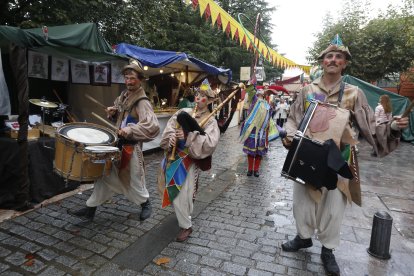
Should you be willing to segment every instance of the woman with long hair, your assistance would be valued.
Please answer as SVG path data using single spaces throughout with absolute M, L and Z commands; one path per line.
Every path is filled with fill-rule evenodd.
M 379 102 L 376 108 L 375 109 L 375 113 L 376 125 L 378 125 L 389 122 L 392 118 L 392 105 L 390 99 L 388 95 L 383 95 L 381 96 L 380 97 Z

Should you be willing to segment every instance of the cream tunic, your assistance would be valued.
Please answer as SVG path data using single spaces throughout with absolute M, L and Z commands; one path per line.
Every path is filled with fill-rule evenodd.
M 337 189 L 329 191 L 323 187 L 321 190 L 315 190 L 311 185 L 307 184 L 303 185 L 295 182 L 293 193 L 293 211 L 299 236 L 304 239 L 309 238 L 313 235 L 316 229 L 318 232 L 318 236 L 322 244 L 328 248 L 334 248 L 339 245 L 340 237 L 340 229 L 347 201 L 351 202 L 352 198 L 349 186 L 349 180 L 338 177 Z M 372 145 L 379 156 L 385 156 L 398 146 L 401 133 L 390 129 L 390 123 L 376 126 L 373 111 L 369 106 L 366 98 L 362 90 L 355 86 L 346 84 L 341 104 L 342 108 L 349 110 L 351 114 L 348 126 L 340 134 L 334 131 L 331 138 L 340 144 L 345 142 L 343 138 L 350 136 L 342 134 L 351 132 L 351 120 L 355 123 L 366 140 Z M 319 77 L 312 83 L 301 90 L 296 100 L 291 107 L 291 111 L 286 124 L 287 138 L 292 139 L 296 132 L 304 113 L 305 102 L 308 96 L 312 94 L 318 99 L 333 104 L 337 104 L 340 85 L 338 84 L 331 92 L 324 86 Z
M 179 225 L 182 228 L 187 229 L 192 226 L 191 217 L 193 209 L 193 197 L 197 180 L 198 182 L 199 167 L 193 162 L 190 167 L 185 181 L 177 197 L 174 199 L 173 204 Z M 200 135 L 199 131 L 190 132 L 187 137 L 185 146 L 189 149 L 189 154 L 192 159 L 202 159 L 212 155 L 216 148 L 220 137 L 220 131 L 217 122 L 213 116 L 204 127 L 205 135 Z M 163 133 L 160 145 L 164 150 L 168 150 L 170 136 L 175 133 L 177 119 L 177 115 L 181 112 L 184 111 L 191 114 L 192 109 L 184 108 L 175 113 L 169 120 Z M 196 119 L 199 122 L 204 118 Z
M 132 108 L 130 113 L 134 113 L 139 119 L 137 123 L 129 123 L 123 128 L 127 135 L 127 139 L 136 142 L 130 162 L 128 167 L 120 171 L 114 164 L 112 167 L 109 176 L 104 176 L 95 183 L 93 193 L 87 201 L 85 205 L 92 207 L 100 205 L 111 198 L 114 193 L 123 194 L 131 201 L 139 205 L 145 202 L 149 198 L 149 194 L 146 188 L 144 160 L 142 150 L 142 146 L 143 142 L 150 141 L 154 139 L 159 133 L 160 129 L 158 120 L 149 101 L 144 99 L 138 102 L 136 106 Z M 145 97 L 144 89 L 140 88 L 137 92 L 125 98 L 125 90 L 115 101 L 115 105 L 118 109 L 118 126 L 120 127 L 126 116 L 127 112 L 121 117 L 127 107 L 132 105 L 140 98 Z

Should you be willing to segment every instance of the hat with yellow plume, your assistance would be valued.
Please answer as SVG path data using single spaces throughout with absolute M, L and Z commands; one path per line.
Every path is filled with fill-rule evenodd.
M 216 96 L 213 90 L 211 89 L 210 84 L 206 78 L 202 83 L 199 88 L 199 92 L 200 92 L 204 93 L 207 97 L 211 98 L 215 98 Z
M 348 48 L 349 47 L 344 46 L 344 45 L 340 37 L 339 38 L 339 34 L 336 34 L 334 38 L 331 42 L 329 46 L 323 51 L 319 54 L 318 59 L 319 60 L 323 59 L 324 57 L 327 53 L 335 51 L 336 52 L 341 52 L 344 54 L 345 54 L 347 60 L 350 60 L 352 57 Z

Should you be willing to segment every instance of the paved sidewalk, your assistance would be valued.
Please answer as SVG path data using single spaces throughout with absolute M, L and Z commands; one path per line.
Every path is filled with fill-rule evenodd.
M 208 172 L 204 172 L 200 180 L 200 192 L 197 197 L 193 233 L 187 242 L 179 243 L 173 241 L 178 228 L 172 207 L 161 209 L 159 196 L 156 191 L 156 177 L 162 152 L 153 153 L 145 156 L 147 167 L 147 183 L 153 203 L 153 216 L 144 222 L 139 221 L 140 206 L 136 206 L 120 195 L 114 197 L 112 201 L 99 207 L 94 222 L 86 223 L 66 213 L 68 209 L 82 208 L 91 191 L 85 191 L 0 223 L 0 275 L 226 275 L 325 275 L 320 259 L 320 244 L 316 239 L 313 247 L 297 253 L 282 252 L 279 245 L 296 234 L 292 211 L 292 182 L 281 177 L 280 173 L 286 153 L 279 140 L 272 142 L 268 156 L 263 161 L 262 170 L 259 178 L 245 176 L 247 163 L 238 140 L 238 127 L 230 128 L 221 138 L 219 146 L 213 157 L 213 168 Z M 344 221 L 341 244 L 335 253 L 341 270 L 341 275 L 412 275 L 414 254 L 414 173 L 412 169 L 413 144 L 404 143 L 391 155 L 381 159 L 370 157 L 370 146 L 362 142 L 360 149 L 360 164 L 363 187 L 363 208 L 348 205 Z M 371 257 L 366 250 L 370 242 L 373 215 L 378 211 L 387 211 L 393 218 L 390 260 L 381 260 Z M 170 262 L 158 266 L 154 261 L 162 257 L 168 257 Z

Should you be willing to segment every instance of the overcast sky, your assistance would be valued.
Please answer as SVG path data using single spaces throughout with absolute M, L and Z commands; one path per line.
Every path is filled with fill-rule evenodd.
M 331 13 L 332 17 L 336 18 L 339 11 L 342 10 L 342 4 L 343 0 L 314 0 L 310 1 L 306 0 L 267 0 L 270 6 L 276 6 L 277 10 L 274 14 L 272 22 L 275 26 L 273 30 L 272 42 L 278 45 L 277 49 L 280 54 L 285 54 L 286 57 L 299 64 L 306 64 L 307 49 L 313 45 L 314 39 L 314 34 L 322 30 L 322 20 L 327 12 Z M 371 6 L 373 11 L 380 9 L 385 11 L 388 4 L 400 4 L 402 0 L 371 0 Z

